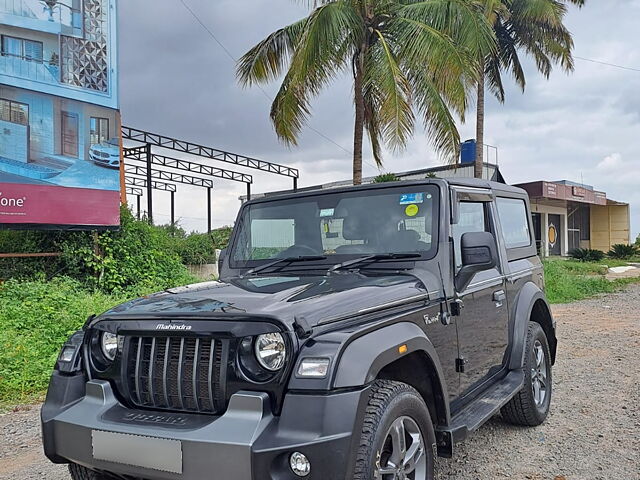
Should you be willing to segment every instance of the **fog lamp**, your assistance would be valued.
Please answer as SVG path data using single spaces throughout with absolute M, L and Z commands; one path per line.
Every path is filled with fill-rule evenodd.
M 299 452 L 293 452 L 290 457 L 290 467 L 294 474 L 300 477 L 304 477 L 310 474 L 311 467 L 310 463 L 307 457 L 303 454 Z

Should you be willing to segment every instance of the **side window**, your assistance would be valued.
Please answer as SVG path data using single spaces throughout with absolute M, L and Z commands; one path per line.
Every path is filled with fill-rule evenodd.
M 524 200 L 508 198 L 497 198 L 497 206 L 503 235 L 507 249 L 526 247 L 531 245 L 531 236 L 529 226 L 528 217 Z
M 455 254 L 456 270 L 461 267 L 461 239 L 464 233 L 471 232 L 478 232 L 489 231 L 485 210 L 485 204 L 481 202 L 461 202 L 459 208 L 459 222 L 453 225 L 452 231 L 453 233 Z

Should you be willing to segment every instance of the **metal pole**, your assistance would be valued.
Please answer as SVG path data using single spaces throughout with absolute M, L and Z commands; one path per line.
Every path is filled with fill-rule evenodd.
M 171 191 L 171 225 L 174 226 L 175 224 L 175 192 L 173 191 Z
M 208 233 L 210 233 L 212 229 L 211 226 L 212 209 L 211 200 L 211 187 L 207 187 L 207 201 L 208 215 L 207 220 L 208 218 Z
M 251 184 L 249 183 L 246 184 L 247 192 L 247 201 L 251 200 Z
M 137 219 L 140 220 L 141 216 L 141 197 L 140 195 L 136 195 L 137 202 Z
M 153 224 L 153 217 L 152 180 L 151 174 L 152 166 L 152 147 L 150 143 L 146 143 L 146 169 L 147 191 L 147 198 L 148 220 L 150 224 Z
M 293 191 L 296 192 L 298 187 L 297 184 L 298 183 L 297 180 L 298 180 L 297 177 L 294 177 L 293 180 Z

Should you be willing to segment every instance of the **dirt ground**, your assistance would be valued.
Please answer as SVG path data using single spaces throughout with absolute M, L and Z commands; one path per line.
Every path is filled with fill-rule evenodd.
M 640 480 L 640 286 L 634 286 L 623 292 L 552 308 L 558 323 L 559 353 L 554 372 L 554 394 L 551 413 L 546 423 L 540 427 L 531 429 L 515 427 L 504 424 L 498 415 L 457 448 L 457 455 L 452 459 L 439 459 L 437 467 L 439 480 L 491 480 L 495 479 L 556 480 Z M 41 452 L 37 406 L 28 410 L 0 415 L 0 480 L 69 480 L 66 468 L 49 464 Z

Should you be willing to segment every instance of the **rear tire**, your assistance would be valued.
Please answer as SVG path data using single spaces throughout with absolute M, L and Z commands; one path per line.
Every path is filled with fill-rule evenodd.
M 552 382 L 551 355 L 546 336 L 541 326 L 534 322 L 529 322 L 526 344 L 524 363 L 525 382 L 522 390 L 505 405 L 501 411 L 502 417 L 508 422 L 516 425 L 531 426 L 537 426 L 543 423 L 548 415 L 549 411 L 552 393 Z
M 353 480 L 391 480 L 397 478 L 405 478 L 409 480 L 433 480 L 436 442 L 434 430 L 428 409 L 420 394 L 412 387 L 404 383 L 387 380 L 377 380 L 372 385 L 369 400 L 362 425 L 361 435 L 354 468 Z
M 69 470 L 72 480 L 113 480 L 115 477 L 108 476 L 88 469 L 79 465 L 75 464 L 69 464 Z

